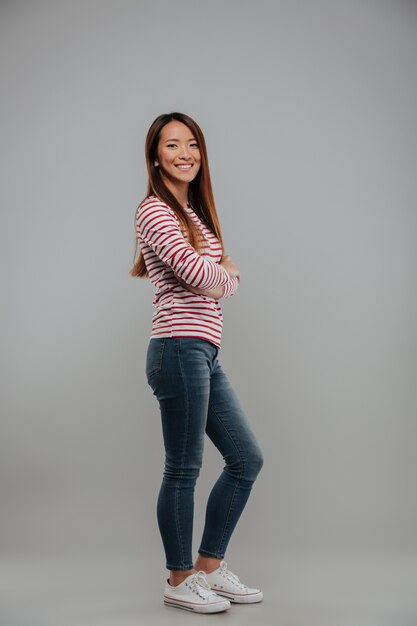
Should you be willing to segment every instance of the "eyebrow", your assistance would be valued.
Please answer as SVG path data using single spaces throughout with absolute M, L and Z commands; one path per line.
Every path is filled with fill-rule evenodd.
M 173 141 L 179 141 L 179 139 L 173 138 L 167 140 L 164 142 Z M 194 137 L 188 141 L 192 141 L 197 139 Z

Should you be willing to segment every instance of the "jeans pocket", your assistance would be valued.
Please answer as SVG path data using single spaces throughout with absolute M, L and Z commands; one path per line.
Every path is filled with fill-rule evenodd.
M 146 359 L 145 372 L 148 379 L 154 374 L 160 372 L 162 368 L 162 364 L 163 354 L 165 343 L 166 338 L 162 337 L 163 338 L 152 338 L 149 343 L 147 351 Z

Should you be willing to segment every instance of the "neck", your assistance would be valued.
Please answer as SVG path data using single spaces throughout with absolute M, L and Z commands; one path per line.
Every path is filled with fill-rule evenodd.
M 175 197 L 182 207 L 188 206 L 188 195 L 189 183 L 187 182 L 182 183 L 177 181 L 175 184 L 170 180 L 165 177 L 163 177 L 164 182 L 169 190 Z

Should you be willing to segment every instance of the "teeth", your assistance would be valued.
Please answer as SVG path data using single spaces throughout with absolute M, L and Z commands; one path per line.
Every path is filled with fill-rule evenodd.
M 191 165 L 185 165 L 187 166 L 183 165 L 185 166 L 181 165 L 176 166 L 181 169 L 190 169 L 191 167 Z

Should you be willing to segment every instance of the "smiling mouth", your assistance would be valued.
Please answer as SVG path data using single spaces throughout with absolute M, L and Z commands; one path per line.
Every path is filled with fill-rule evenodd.
M 176 165 L 176 167 L 182 170 L 186 170 L 184 171 L 191 169 L 191 167 L 194 165 L 192 164 L 185 165 L 185 164 L 183 165 Z

